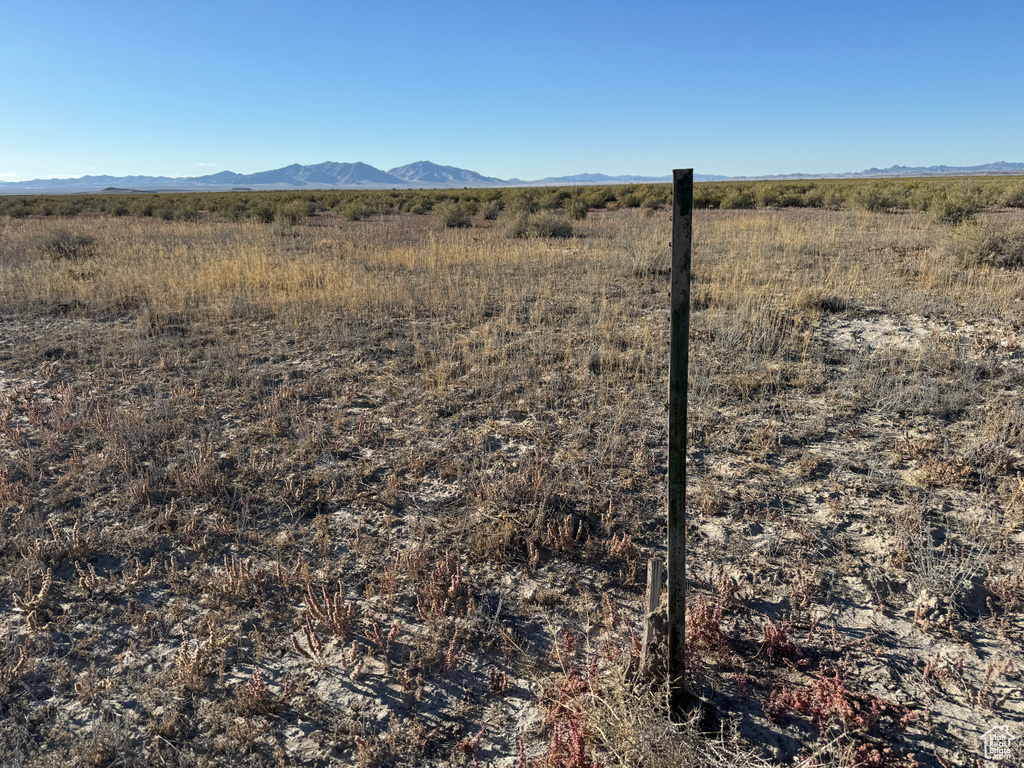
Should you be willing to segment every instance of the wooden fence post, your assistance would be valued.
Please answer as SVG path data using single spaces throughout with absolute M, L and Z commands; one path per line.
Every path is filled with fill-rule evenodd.
M 646 610 L 644 620 L 644 632 L 642 643 L 641 668 L 645 670 L 649 669 L 652 662 L 652 651 L 656 638 L 656 628 L 652 616 L 658 611 L 663 585 L 664 562 L 659 558 L 655 557 L 648 561 L 647 579 Z
M 681 719 L 693 699 L 685 688 L 686 545 L 685 524 L 688 371 L 693 188 L 693 169 L 673 170 L 673 208 L 671 286 L 668 478 L 668 667 L 669 709 L 673 719 Z

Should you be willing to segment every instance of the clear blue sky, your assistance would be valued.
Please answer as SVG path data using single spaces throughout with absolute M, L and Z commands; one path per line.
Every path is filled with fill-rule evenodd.
M 961 2 L 804 0 L 633 2 L 405 2 L 162 0 L 3 0 L 0 28 L 0 181 L 92 174 L 193 176 L 225 170 L 246 173 L 299 163 L 363 161 L 384 169 L 425 158 L 503 178 L 589 173 L 664 175 L 675 166 L 728 175 L 861 170 L 871 166 L 1024 162 L 1024 2 L 1014 0 L 967 4 Z

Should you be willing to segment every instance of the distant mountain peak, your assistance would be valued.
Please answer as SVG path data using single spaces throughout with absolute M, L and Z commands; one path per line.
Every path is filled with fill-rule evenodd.
M 932 175 L 971 174 L 1017 172 L 1024 171 L 1024 163 L 1010 163 L 1003 160 L 998 162 L 974 166 L 961 166 L 957 167 L 944 165 L 930 166 L 920 166 L 912 167 L 900 165 L 894 165 L 886 169 L 872 168 L 855 175 Z
M 474 171 L 450 166 L 439 165 L 429 161 L 423 160 L 390 169 L 387 173 L 410 184 L 423 183 L 447 186 L 483 186 L 506 185 L 503 180 L 491 177 L 486 177 Z
M 0 182 L 0 193 L 13 194 L 76 193 L 97 192 L 111 188 L 139 191 L 222 191 L 242 187 L 252 190 L 393 188 L 439 188 L 648 183 L 666 183 L 672 178 L 668 175 L 658 177 L 589 173 L 527 181 L 516 178 L 506 180 L 484 176 L 471 170 L 421 160 L 384 171 L 362 162 L 346 163 L 327 161 L 311 165 L 293 164 L 276 169 L 247 174 L 224 171 L 200 177 L 103 176 L 85 176 L 75 179 L 40 179 L 18 182 Z M 873 168 L 860 172 L 819 174 L 793 174 L 772 176 L 734 177 L 694 174 L 697 181 L 723 180 L 855 178 L 938 175 L 999 174 L 1024 173 L 1024 164 L 1001 161 L 985 165 L 962 167 L 940 166 L 914 167 L 895 165 L 885 169 Z

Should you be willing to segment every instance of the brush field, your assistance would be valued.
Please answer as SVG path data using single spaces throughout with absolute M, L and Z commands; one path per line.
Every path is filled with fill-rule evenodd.
M 985 766 L 982 735 L 999 725 L 1014 738 L 1006 764 L 1020 764 L 1024 731 L 1024 213 L 995 206 L 957 226 L 929 212 L 771 208 L 696 211 L 691 329 L 688 532 L 690 684 L 714 713 L 675 727 L 666 723 L 658 660 L 646 670 L 638 663 L 647 558 L 664 555 L 670 214 L 654 207 L 583 212 L 569 237 L 545 237 L 475 210 L 458 227 L 412 212 L 347 217 L 327 208 L 275 223 L 197 215 L 188 221 L 105 215 L 0 217 L 0 761 L 4 766 L 467 765 L 551 768 L 694 765 Z

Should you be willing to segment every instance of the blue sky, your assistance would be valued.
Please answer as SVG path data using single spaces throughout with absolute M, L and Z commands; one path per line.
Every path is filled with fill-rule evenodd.
M 750 2 L 604 2 L 388 2 L 120 0 L 3 0 L 0 30 L 0 181 L 92 174 L 192 176 L 226 170 L 247 173 L 298 163 L 363 161 L 384 169 L 426 158 L 508 179 L 594 172 L 665 175 L 675 166 L 728 175 L 846 171 L 893 165 L 970 165 L 1002 160 L 1024 162 L 1024 3 L 999 1 L 969 6 L 961 2 L 789 0 Z

